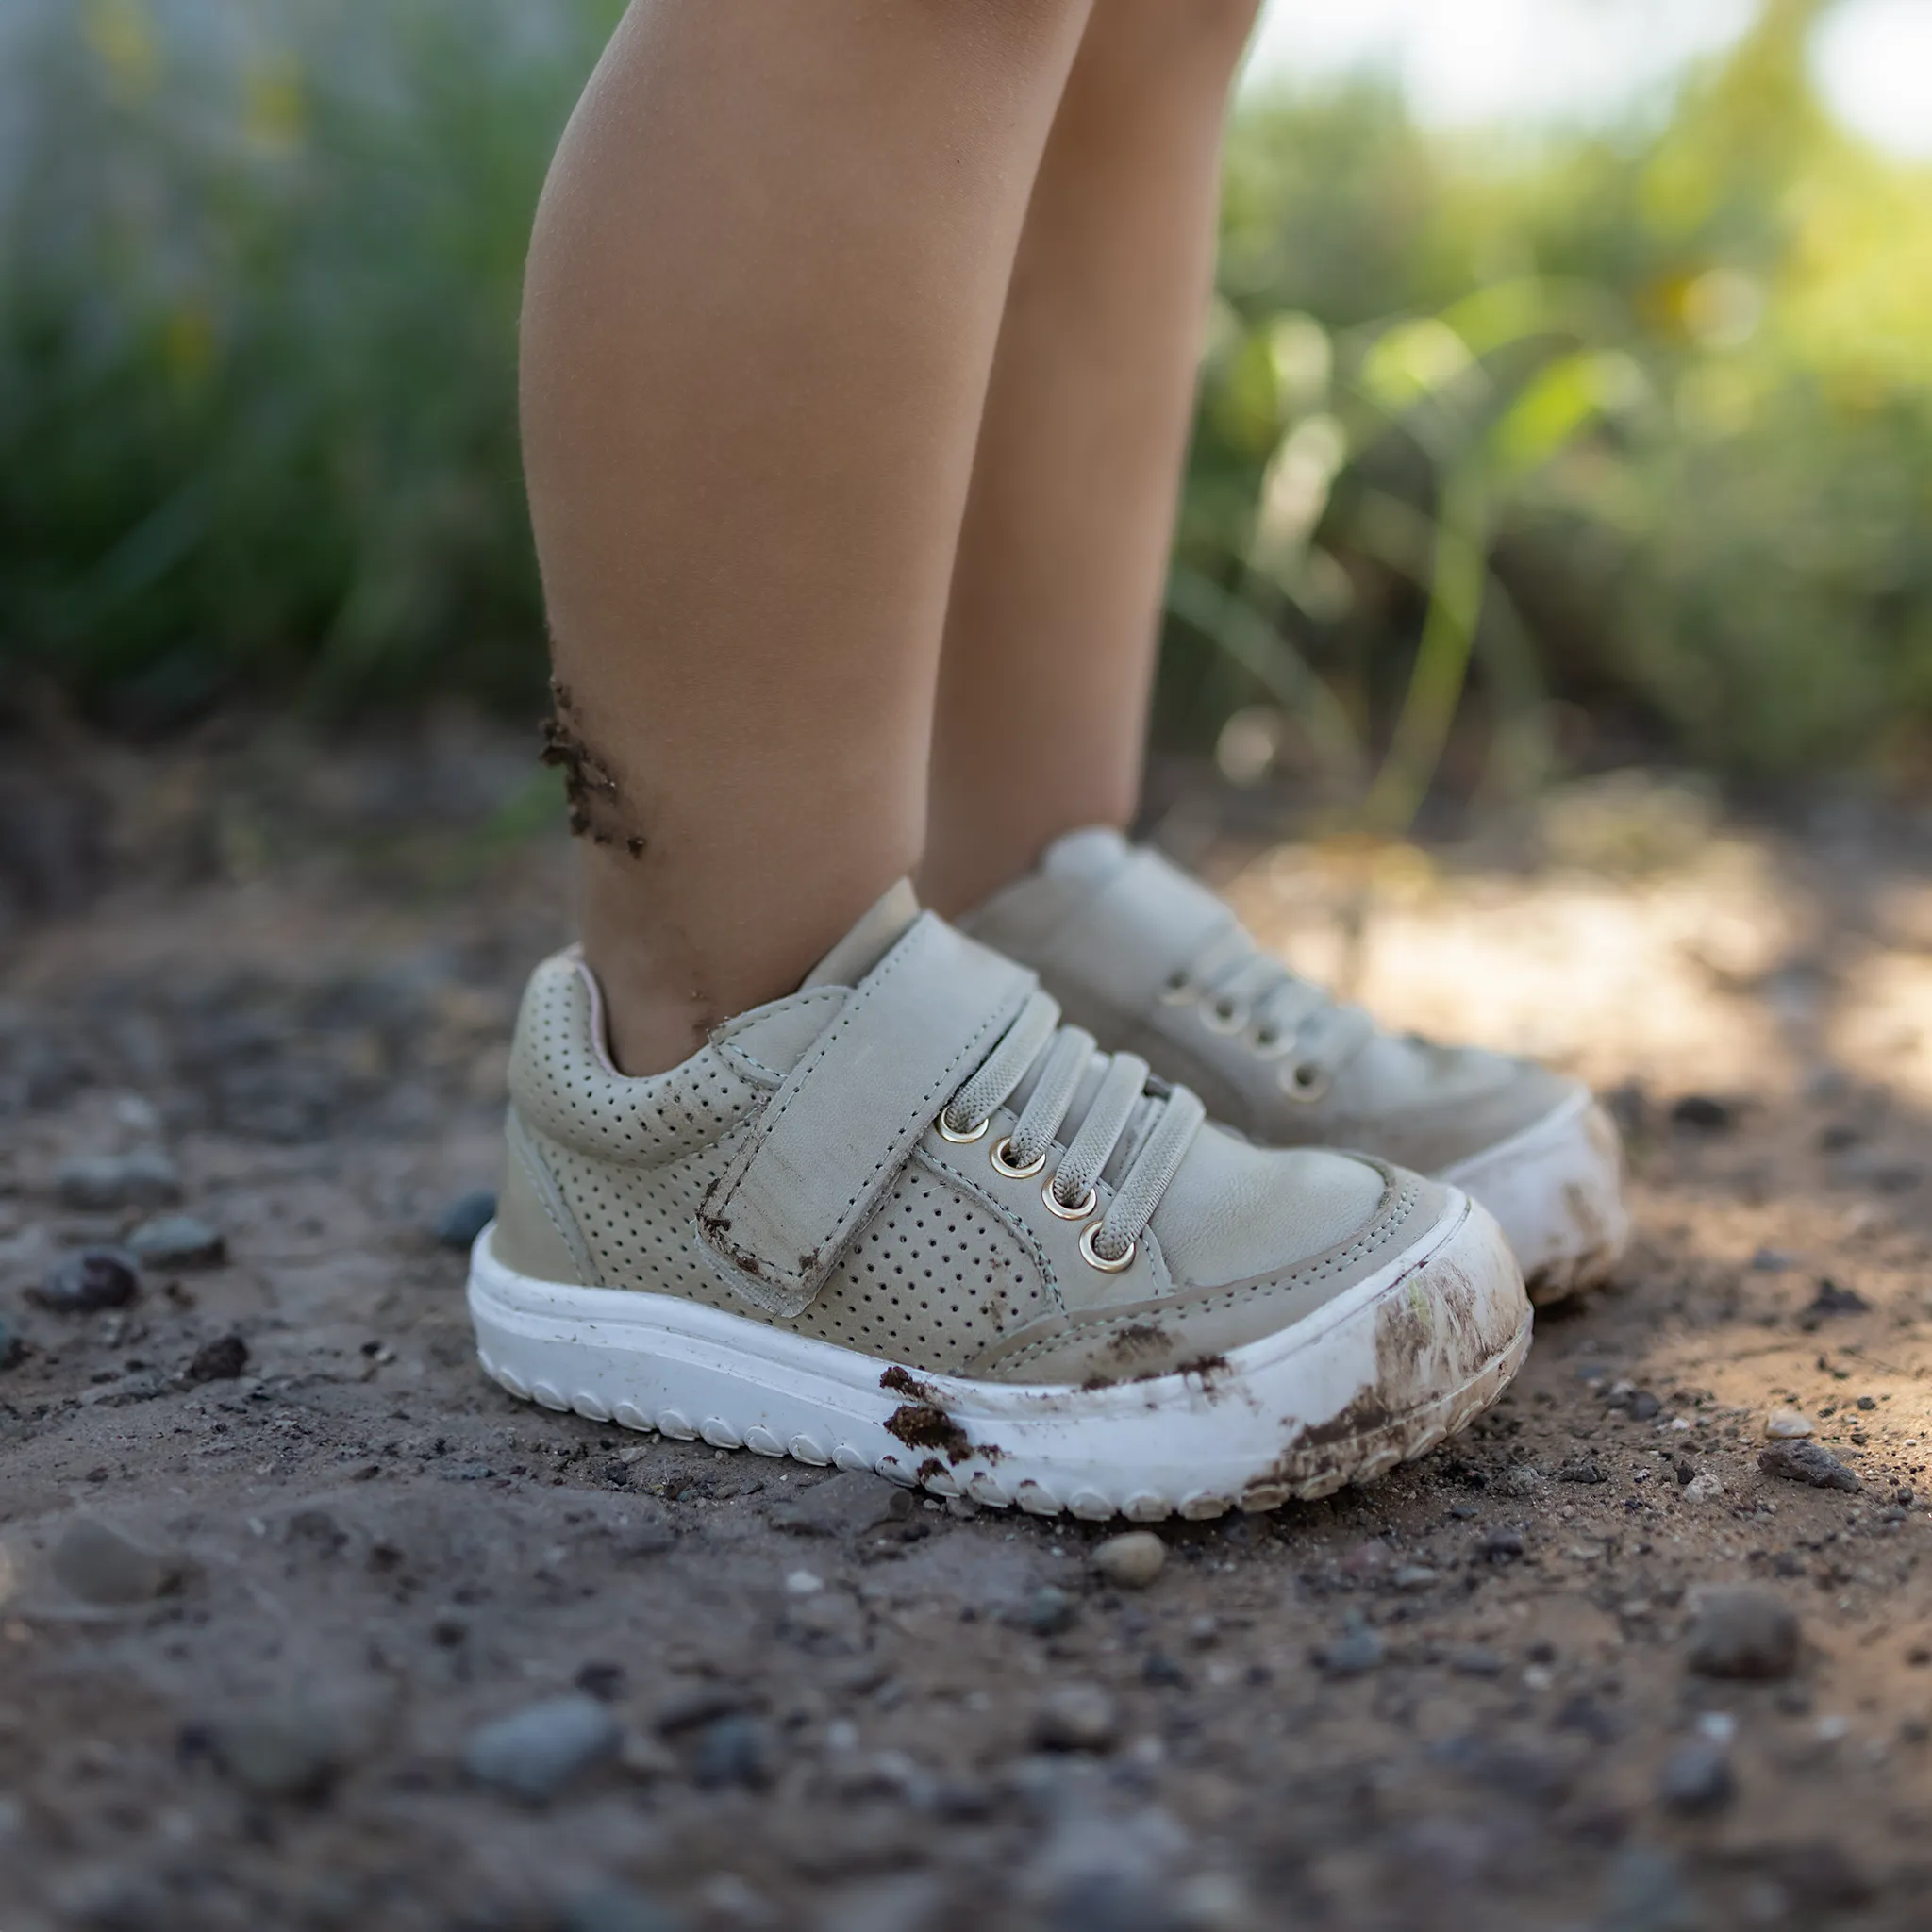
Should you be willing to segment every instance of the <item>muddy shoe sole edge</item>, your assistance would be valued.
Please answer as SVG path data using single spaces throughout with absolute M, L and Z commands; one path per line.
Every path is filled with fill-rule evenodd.
M 1529 1342 L 1529 1308 L 1503 1234 L 1486 1212 L 1458 1194 L 1428 1236 L 1303 1321 L 1193 1371 L 1097 1387 L 997 1382 L 919 1371 L 673 1296 L 548 1282 L 515 1273 L 495 1257 L 487 1227 L 474 1246 L 468 1295 L 483 1370 L 512 1395 L 599 1422 L 817 1465 L 870 1470 L 902 1485 L 1043 1515 L 1199 1520 L 1322 1496 L 1424 1454 L 1495 1401 L 1520 1366 Z

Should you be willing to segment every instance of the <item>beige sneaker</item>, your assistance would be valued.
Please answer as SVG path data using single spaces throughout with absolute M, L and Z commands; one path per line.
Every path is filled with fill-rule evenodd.
M 668 1436 L 857 1469 L 995 1507 L 1148 1521 L 1261 1508 L 1366 1479 L 1429 1447 L 1494 1400 L 1524 1357 L 1530 1319 L 1518 1271 L 1493 1221 L 1458 1191 L 1362 1157 L 1258 1149 L 1205 1123 L 1202 1102 L 1067 1026 L 1032 974 L 919 910 L 904 885 L 883 899 L 797 992 L 726 1023 L 693 1058 L 659 1076 L 624 1077 L 607 1058 L 596 983 L 575 953 L 540 965 L 525 994 L 511 1058 L 508 1174 L 498 1219 L 475 1244 L 469 1294 L 484 1368 L 516 1396 Z
M 1198 1090 L 1212 1115 L 1263 1144 L 1359 1148 L 1459 1186 L 1491 1210 L 1505 1228 L 1537 1303 L 1552 1302 L 1604 1277 L 1628 1240 L 1621 1144 L 1615 1126 L 1585 1087 L 1524 1059 L 1382 1032 L 1360 1008 L 1341 1005 L 1262 952 L 1221 899 L 1149 848 L 1131 846 L 1113 830 L 1092 827 L 1058 840 L 1036 872 L 1006 888 L 961 924 L 971 934 L 1035 970 L 1072 1021 L 1091 1030 L 1103 1047 L 1142 1053 L 1159 1074 Z

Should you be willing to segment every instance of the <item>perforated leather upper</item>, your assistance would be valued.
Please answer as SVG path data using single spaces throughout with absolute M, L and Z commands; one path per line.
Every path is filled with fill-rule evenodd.
M 818 985 L 740 1017 L 679 1067 L 642 1079 L 622 1075 L 604 1053 L 595 984 L 574 953 L 540 965 L 525 994 L 509 1061 L 512 1184 L 505 1190 L 494 1246 L 509 1267 L 571 1274 L 587 1284 L 676 1296 L 915 1368 L 1029 1382 L 1146 1373 L 1274 1332 L 1416 1243 L 1444 1217 L 1446 1198 L 1440 1187 L 1349 1156 L 1257 1149 L 1210 1126 L 1202 1129 L 1126 1270 L 1099 1272 L 1079 1258 L 1079 1226 L 1050 1211 L 1038 1178 L 1007 1178 L 989 1158 L 1016 1116 L 1002 1108 L 982 1140 L 956 1145 L 928 1129 L 807 1307 L 790 1318 L 750 1305 L 713 1266 L 697 1238 L 696 1216 L 787 1074 L 843 1008 L 851 989 Z M 1113 1341 L 1151 1308 L 1167 1317 L 1158 1358 L 1120 1359 Z M 1101 1211 L 1115 1182 L 1097 1183 Z

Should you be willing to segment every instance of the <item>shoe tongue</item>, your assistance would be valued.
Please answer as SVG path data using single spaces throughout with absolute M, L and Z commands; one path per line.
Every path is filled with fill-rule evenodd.
M 845 936 L 836 943 L 801 984 L 800 991 L 825 985 L 854 986 L 869 973 L 918 918 L 921 909 L 909 879 L 901 879 L 886 891 L 862 916 Z

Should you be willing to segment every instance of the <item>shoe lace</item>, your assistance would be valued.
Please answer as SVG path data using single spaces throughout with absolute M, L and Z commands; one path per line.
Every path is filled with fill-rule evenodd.
M 1019 1113 L 1013 1131 L 989 1150 L 995 1168 L 1011 1178 L 1041 1174 L 1064 1126 L 1074 1128 L 1042 1191 L 1048 1207 L 1066 1220 L 1087 1219 L 1098 1208 L 1098 1182 L 1110 1166 L 1123 1169 L 1108 1206 L 1081 1234 L 1081 1254 L 1092 1265 L 1111 1273 L 1130 1265 L 1146 1226 L 1206 1117 L 1205 1106 L 1191 1091 L 1153 1079 L 1147 1061 L 1132 1054 L 1101 1055 L 1091 1033 L 1060 1023 L 1060 1008 L 1048 994 L 1036 991 L 990 1053 L 955 1093 L 938 1119 L 941 1133 L 957 1143 L 976 1141 L 986 1134 L 993 1110 L 1018 1096 Z M 1076 1122 L 1073 1117 L 1083 1089 L 1091 1089 Z
M 1326 990 L 1296 974 L 1258 945 L 1239 924 L 1216 939 L 1167 980 L 1160 996 L 1171 1005 L 1199 1003 L 1203 1023 L 1218 1034 L 1244 1034 L 1251 1048 L 1265 1058 L 1286 1059 L 1279 1081 L 1286 1091 L 1307 1100 L 1324 1093 L 1336 1071 L 1374 1033 L 1374 1024 L 1361 1008 L 1339 1003 Z

